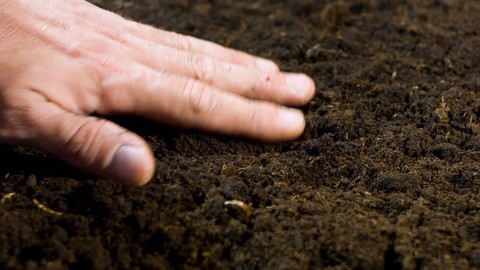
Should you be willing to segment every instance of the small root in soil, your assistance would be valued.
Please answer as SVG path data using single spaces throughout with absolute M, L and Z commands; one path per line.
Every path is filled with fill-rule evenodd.
M 7 200 L 11 199 L 16 193 L 14 192 L 10 192 L 12 193 L 8 193 L 1 198 L 0 200 L 0 204 L 4 204 Z
M 60 216 L 64 215 L 64 213 L 53 210 L 42 204 L 37 200 L 35 199 L 33 199 L 33 203 L 41 210 L 49 214 Z
M 252 211 L 249 205 L 242 201 L 238 200 L 232 200 L 228 201 L 225 201 L 224 204 L 226 206 L 235 206 L 240 208 L 244 212 L 246 217 L 250 217 L 252 213 Z

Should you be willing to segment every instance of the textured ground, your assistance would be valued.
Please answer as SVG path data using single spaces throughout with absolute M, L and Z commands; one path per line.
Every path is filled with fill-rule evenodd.
M 417 0 L 399 1 L 354 0 L 334 1 L 316 0 L 278 1 L 268 0 L 246 1 L 221 0 L 215 1 L 117 1 L 94 1 L 94 3 L 146 23 L 207 39 L 229 46 L 274 59 L 283 69 L 305 72 L 315 79 L 318 91 L 313 101 L 303 108 L 308 117 L 308 127 L 304 135 L 294 143 L 268 144 L 172 129 L 150 122 L 126 118 L 114 119 L 145 137 L 155 152 L 158 170 L 152 183 L 142 188 L 126 187 L 84 175 L 45 154 L 22 148 L 1 147 L 0 156 L 0 209 L 0 269 L 11 269 L 223 269 L 457 269 L 480 268 L 480 97 L 480 29 L 480 3 L 475 0 Z M 243 209 L 241 204 L 228 205 L 234 199 L 250 205 Z

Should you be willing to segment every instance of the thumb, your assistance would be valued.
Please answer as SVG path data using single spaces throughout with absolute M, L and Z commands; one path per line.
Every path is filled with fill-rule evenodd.
M 92 116 L 79 115 L 67 112 L 51 103 L 47 103 L 48 108 L 42 109 L 37 123 L 38 135 L 33 144 L 56 156 L 72 165 L 96 175 L 125 183 L 130 183 L 140 185 L 146 184 L 151 178 L 154 172 L 154 159 L 150 149 L 144 140 L 137 135 L 112 122 Z

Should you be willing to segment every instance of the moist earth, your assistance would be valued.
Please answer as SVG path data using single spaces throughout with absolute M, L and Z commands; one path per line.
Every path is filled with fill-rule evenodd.
M 459 269 L 480 268 L 480 97 L 480 78 L 480 2 L 475 0 L 353 0 L 335 1 L 315 0 L 275 1 L 271 0 L 239 1 L 230 0 L 204 1 L 173 0 L 103 1 L 95 0 L 95 4 L 144 23 L 209 40 L 274 60 L 286 71 L 304 72 L 314 78 L 317 89 L 314 99 L 302 109 L 307 117 L 307 129 L 295 142 L 272 144 L 178 129 L 136 118 L 118 117 L 111 119 L 135 131 L 147 140 L 155 154 L 157 171 L 151 183 L 141 188 L 121 185 L 86 175 L 48 155 L 28 148 L 2 146 L 0 153 L 0 269 L 400 269 Z

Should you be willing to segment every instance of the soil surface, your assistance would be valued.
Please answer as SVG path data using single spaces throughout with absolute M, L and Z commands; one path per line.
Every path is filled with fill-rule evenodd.
M 150 185 L 140 188 L 124 186 L 83 174 L 46 154 L 28 149 L 2 146 L 0 151 L 0 269 L 227 269 L 455 269 L 480 268 L 480 65 L 480 2 L 476 0 L 348 0 L 340 1 L 310 0 L 280 1 L 266 0 L 244 1 L 227 0 L 207 1 L 148 0 L 128 1 L 92 1 L 128 17 L 150 24 L 213 41 L 275 60 L 283 70 L 305 72 L 314 78 L 317 88 L 315 99 L 303 108 L 309 121 L 305 134 L 294 143 L 266 144 L 241 139 L 174 129 L 143 120 L 122 117 L 114 120 L 140 134 L 149 141 L 157 159 L 157 172 Z

